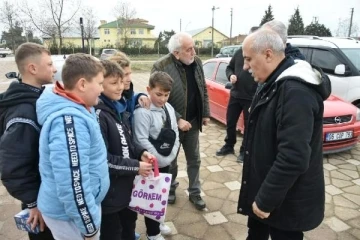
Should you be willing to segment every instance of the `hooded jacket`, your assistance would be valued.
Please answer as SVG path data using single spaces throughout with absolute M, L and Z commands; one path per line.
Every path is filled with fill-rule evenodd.
M 103 95 L 102 95 L 98 105 L 95 107 L 102 134 L 106 145 L 108 165 L 110 176 L 110 188 L 102 204 L 102 212 L 105 214 L 117 212 L 128 206 L 130 201 L 134 178 L 138 174 L 139 168 L 139 161 L 145 149 L 140 147 L 133 142 L 129 118 L 131 114 L 126 111 L 126 103 L 124 97 L 118 102 L 120 106 L 115 110 L 111 103 L 112 102 Z
M 36 111 L 35 109 L 36 101 L 40 96 L 42 90 L 16 81 L 11 83 L 6 92 L 0 94 L 0 161 L 1 179 L 3 184 L 11 196 L 19 200 L 29 208 L 36 207 L 36 202 L 40 185 L 40 176 L 38 168 L 39 159 L 38 146 L 39 141 L 40 127 L 37 122 Z
M 49 87 L 44 90 L 42 95 L 37 102 L 37 114 L 39 123 L 42 127 L 39 144 L 39 151 L 40 155 L 39 168 L 41 175 L 41 185 L 38 197 L 38 207 L 42 214 L 51 218 L 64 221 L 73 221 L 84 236 L 90 237 L 96 234 L 100 227 L 101 217 L 100 205 L 106 194 L 109 188 L 109 174 L 106 157 L 106 149 L 96 117 L 94 109 L 92 107 L 88 109 L 84 106 L 63 96 L 53 93 L 53 87 Z
M 168 103 L 166 103 L 165 106 L 168 110 L 171 122 L 171 127 L 176 135 L 176 139 L 173 147 L 171 152 L 169 156 L 164 156 L 158 153 L 155 148 L 149 140 L 149 136 L 150 138 L 157 139 L 164 124 L 166 120 L 166 115 L 164 109 L 157 107 L 152 104 L 150 105 L 150 109 L 138 108 L 134 111 L 134 136 L 135 142 L 147 149 L 151 153 L 157 158 L 160 169 L 170 165 L 172 161 L 176 158 L 180 144 L 179 139 L 179 133 L 176 118 L 175 112 L 172 106 Z
M 286 57 L 268 78 L 262 88 L 254 97 L 250 110 L 247 132 L 245 134 L 245 155 L 243 167 L 242 182 L 238 205 L 238 212 L 250 216 L 275 228 L 290 231 L 306 231 L 317 227 L 322 221 L 324 216 L 325 192 L 323 169 L 322 140 L 324 101 L 331 94 L 331 86 L 329 78 L 319 69 L 313 69 L 307 62 L 299 60 L 295 63 L 291 57 Z M 255 200 L 259 209 L 265 212 L 271 212 L 268 219 L 259 219 L 253 212 L 251 206 Z

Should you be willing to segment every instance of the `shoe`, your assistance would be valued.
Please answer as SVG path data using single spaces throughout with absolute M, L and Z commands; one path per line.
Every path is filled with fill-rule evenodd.
M 167 235 L 171 235 L 172 231 L 170 227 L 163 223 L 161 223 L 159 227 L 160 227 L 160 230 L 161 234 L 166 236 Z
M 227 145 L 224 145 L 221 149 L 216 152 L 216 156 L 224 156 L 230 154 L 234 154 L 234 148 Z
M 244 157 L 244 153 L 242 152 L 240 152 L 237 158 L 237 162 L 239 163 L 243 163 Z
M 147 240 L 165 240 L 165 239 L 161 234 L 160 232 L 158 235 L 154 236 L 147 236 Z
M 201 210 L 205 208 L 206 207 L 206 203 L 203 200 L 200 195 L 190 195 L 189 197 L 189 201 L 195 205 L 196 209 Z
M 139 233 L 135 232 L 135 240 L 139 240 L 141 236 Z
M 179 184 L 180 183 L 176 181 L 173 183 L 172 184 L 170 188 L 168 199 L 168 204 L 175 204 L 176 200 L 176 188 L 177 188 Z

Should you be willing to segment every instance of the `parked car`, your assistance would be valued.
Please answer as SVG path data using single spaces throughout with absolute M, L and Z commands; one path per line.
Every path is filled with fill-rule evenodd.
M 117 49 L 103 49 L 100 57 L 101 60 L 107 59 L 119 51 L 115 50 Z
M 332 94 L 333 94 L 351 103 L 360 108 L 360 41 L 355 39 L 349 38 L 326 37 L 306 36 L 289 36 L 287 41 L 294 46 L 297 46 L 306 58 L 307 61 L 312 64 L 322 68 L 325 73 L 328 74 L 332 84 Z
M 360 110 L 352 104 L 341 99 L 333 95 L 331 95 L 324 103 L 323 134 L 323 144 L 324 154 L 339 152 L 349 150 L 357 144 L 360 133 Z M 225 74 L 225 70 L 231 58 L 216 58 L 207 60 L 203 63 L 203 67 L 209 96 L 210 113 L 211 117 L 225 124 L 226 124 L 226 115 L 227 107 L 230 96 L 230 90 L 225 88 L 225 86 L 230 84 Z M 237 125 L 237 129 L 243 132 L 244 126 L 243 116 L 241 115 Z
M 216 56 L 216 58 L 223 57 L 232 57 L 235 53 L 241 46 L 242 45 L 232 45 L 230 46 L 226 46 L 221 48 L 219 53 Z
M 12 50 L 8 48 L 0 48 L 0 56 L 4 58 L 8 55 L 11 55 L 12 54 Z

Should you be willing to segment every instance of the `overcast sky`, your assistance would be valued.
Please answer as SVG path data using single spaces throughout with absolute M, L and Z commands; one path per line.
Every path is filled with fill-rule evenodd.
M 236 0 L 208 0 L 204 1 L 196 0 L 179 0 L 175 1 L 155 0 L 130 0 L 131 5 L 136 11 L 139 18 L 147 19 L 149 23 L 155 26 L 154 34 L 164 30 L 171 30 L 180 31 L 180 18 L 182 22 L 182 30 L 192 30 L 204 27 L 211 26 L 212 18 L 212 6 L 219 7 L 215 12 L 214 16 L 214 27 L 226 35 L 230 36 L 230 9 L 233 8 L 233 27 L 232 36 L 242 33 L 247 33 L 250 28 L 259 24 L 270 2 L 273 9 L 273 14 L 276 19 L 282 21 L 287 24 L 290 17 L 294 12 L 298 5 L 302 16 L 305 26 L 311 23 L 313 17 L 317 17 L 320 23 L 324 24 L 335 34 L 338 24 L 340 18 L 345 19 L 350 18 L 351 8 L 354 8 L 354 13 L 353 22 L 360 26 L 360 0 L 270 0 L 248 0 L 244 1 Z M 103 19 L 109 21 L 113 20 L 112 8 L 117 0 L 88 1 L 83 3 L 94 7 L 97 11 L 99 19 Z

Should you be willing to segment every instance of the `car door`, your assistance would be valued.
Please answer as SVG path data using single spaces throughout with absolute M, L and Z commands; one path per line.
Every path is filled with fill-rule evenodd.
M 215 108 L 216 102 L 216 92 L 215 90 L 216 84 L 214 80 L 215 78 L 215 70 L 217 66 L 217 62 L 215 61 L 208 61 L 203 64 L 203 68 L 206 82 L 208 93 L 209 100 L 210 114 L 213 118 L 213 113 Z
M 226 68 L 228 65 L 228 63 L 221 60 L 217 66 L 215 77 L 215 81 L 216 85 L 214 87 L 214 91 L 216 98 L 216 104 L 214 105 L 214 109 L 220 120 L 222 122 L 226 123 L 226 113 L 230 95 L 229 90 L 225 88 L 226 83 L 228 83 L 228 80 L 226 74 Z

